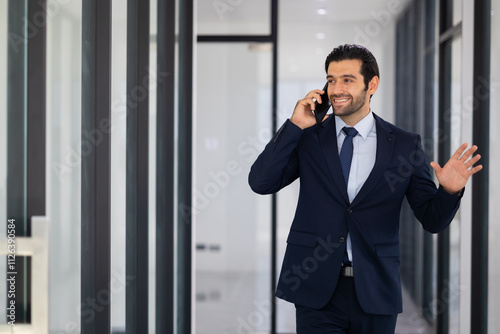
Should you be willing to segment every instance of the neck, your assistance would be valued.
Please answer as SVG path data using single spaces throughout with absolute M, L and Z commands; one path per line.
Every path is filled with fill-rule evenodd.
M 367 108 L 363 108 L 359 110 L 359 111 L 352 114 L 343 116 L 339 116 L 347 125 L 351 126 L 351 127 L 355 125 L 371 112 L 369 106 L 365 107 Z

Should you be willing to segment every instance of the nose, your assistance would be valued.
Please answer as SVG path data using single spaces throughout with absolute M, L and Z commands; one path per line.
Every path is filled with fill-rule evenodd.
M 339 96 L 337 95 L 341 95 L 345 92 L 343 84 L 338 82 L 333 82 L 329 84 L 328 89 L 328 94 L 329 96 L 334 95 Z

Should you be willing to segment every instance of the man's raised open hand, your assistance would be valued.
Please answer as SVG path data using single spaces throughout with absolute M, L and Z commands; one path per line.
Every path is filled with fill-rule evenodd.
M 464 142 L 457 150 L 446 164 L 442 168 L 438 163 L 434 162 L 429 163 L 434 170 L 439 183 L 446 191 L 452 194 L 459 193 L 461 189 L 463 189 L 470 177 L 482 169 L 482 165 L 473 166 L 482 157 L 478 154 L 469 159 L 478 148 L 475 144 L 470 148 L 466 150 L 468 144 Z

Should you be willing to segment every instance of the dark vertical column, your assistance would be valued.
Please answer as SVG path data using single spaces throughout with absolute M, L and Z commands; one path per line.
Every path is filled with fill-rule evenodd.
M 81 319 L 81 333 L 110 333 L 110 138 L 109 129 L 110 125 L 111 49 L 111 0 L 89 0 L 83 2 L 82 57 L 82 145 L 91 145 L 87 139 L 89 134 L 98 134 L 103 137 L 99 144 L 93 145 L 91 151 L 87 147 L 83 148 L 90 153 L 82 155 L 82 170 L 81 189 L 82 193 L 81 216 L 82 239 L 81 250 L 81 301 L 93 301 L 95 306 L 92 313 L 82 312 Z
M 408 76 L 406 81 L 408 90 L 407 95 L 407 105 L 404 118 L 406 121 L 406 130 L 413 132 L 417 132 L 418 106 L 418 97 L 417 93 L 419 76 L 417 63 L 418 63 L 417 47 L 418 25 L 418 15 L 417 2 L 413 2 L 409 7 L 409 14 L 407 24 L 407 47 L 405 51 L 407 53 L 405 58 L 409 67 Z M 419 228 L 415 221 L 415 216 L 409 205 L 406 202 L 402 211 L 404 216 L 406 237 L 406 242 L 408 242 L 407 255 L 408 261 L 407 266 L 408 274 L 406 286 L 413 300 L 416 300 L 417 295 L 416 286 L 416 282 L 418 278 L 418 264 L 416 260 L 416 250 L 418 246 L 418 240 Z
M 8 217 L 16 219 L 16 232 L 18 236 L 27 235 L 26 203 L 26 196 L 25 192 L 26 182 L 26 163 L 25 159 L 26 149 L 26 140 L 25 136 L 26 122 L 26 106 L 25 95 L 26 69 L 25 65 L 26 55 L 26 41 L 24 37 L 26 6 L 24 1 L 10 0 L 8 4 L 8 31 L 11 36 L 16 36 L 17 43 L 8 43 L 8 65 L 7 74 L 8 78 L 7 93 L 7 138 L 8 142 L 7 149 L 7 188 L 9 196 L 7 196 L 7 211 Z
M 434 80 L 435 62 L 434 58 L 435 50 L 435 21 L 436 15 L 435 0 L 426 0 L 425 5 L 425 44 L 424 85 L 424 142 L 423 144 L 427 157 L 428 162 L 434 160 L 434 115 Z M 421 309 L 425 311 L 423 315 L 430 323 L 432 320 L 432 314 L 429 310 L 433 299 L 432 285 L 433 277 L 433 238 L 431 233 L 424 231 L 422 253 L 423 251 L 422 290 L 422 298 Z
M 27 215 L 29 221 L 33 215 L 45 215 L 45 193 L 46 189 L 45 184 L 45 153 L 46 139 L 45 135 L 46 129 L 46 31 L 46 0 L 40 0 L 38 1 L 28 1 L 28 21 L 32 23 L 36 29 L 36 34 L 32 37 L 28 39 L 27 58 L 28 73 L 27 78 L 27 176 Z M 31 235 L 31 225 L 29 222 L 28 227 L 28 235 Z
M 414 33 L 414 46 L 415 58 L 414 75 L 415 79 L 414 102 L 415 109 L 413 127 L 414 132 L 424 135 L 424 102 L 426 98 L 423 93 L 424 81 L 424 29 L 425 15 L 424 8 L 425 2 L 421 1 L 414 1 L 415 18 Z M 423 236 L 424 232 L 422 227 L 412 213 L 413 244 L 412 255 L 414 263 L 413 300 L 418 306 L 422 303 L 423 255 L 422 251 Z M 424 142 L 425 136 L 422 140 Z
M 472 288 L 471 301 L 471 333 L 478 334 L 486 334 L 488 326 L 488 252 L 489 245 L 488 232 L 489 188 L 489 162 L 490 140 L 489 136 L 490 106 L 490 75 L 491 33 L 491 0 L 476 0 L 474 11 L 474 53 L 473 84 L 476 107 L 473 114 L 473 143 L 479 146 L 479 152 L 482 156 L 481 163 L 484 169 L 474 177 L 472 185 L 472 257 L 471 284 Z
M 192 99 L 193 83 L 193 8 L 193 0 L 181 0 L 179 4 L 179 80 L 178 143 L 178 218 L 177 231 L 178 235 L 177 264 L 178 271 L 177 282 L 177 314 L 178 334 L 191 334 L 191 310 L 192 306 L 191 299 L 192 293 L 191 289 L 192 281 L 192 199 L 192 125 L 193 103 Z
M 175 194 L 174 181 L 174 163 L 175 159 L 174 140 L 174 132 L 175 112 L 174 108 L 175 74 L 175 0 L 158 0 L 158 23 L 157 46 L 158 71 L 157 78 L 162 78 L 157 83 L 157 134 L 156 203 L 156 282 L 160 282 L 156 286 L 156 333 L 174 333 L 174 261 L 175 251 L 174 246 L 175 242 L 174 207 Z
M 415 46 L 414 33 L 415 27 L 415 12 L 411 5 L 403 14 L 397 26 L 397 63 L 396 94 L 396 124 L 406 130 L 410 131 L 414 131 L 413 117 L 408 117 L 408 114 L 415 114 L 415 100 L 414 96 L 415 84 L 415 58 L 414 54 Z M 400 238 L 405 242 L 401 242 L 401 270 L 402 282 L 408 290 L 412 298 L 414 297 L 415 268 L 414 255 L 415 236 L 414 229 L 415 228 L 414 215 L 406 200 L 405 200 L 401 210 Z
M 449 118 L 449 114 L 451 106 L 451 89 L 450 85 L 451 71 L 451 44 L 440 45 L 439 66 L 439 108 L 438 123 L 439 129 L 438 136 L 438 160 L 440 165 L 444 165 L 450 156 L 450 140 L 451 132 Z M 438 234 L 437 257 L 437 294 L 439 297 L 446 287 L 447 282 L 449 282 L 450 268 L 450 263 L 449 252 L 450 242 L 449 227 Z M 437 315 L 437 333 L 448 333 L 449 307 L 448 303 L 441 303 L 439 311 Z
M 36 215 L 44 216 L 46 211 L 46 117 L 46 18 L 46 0 L 28 1 L 27 14 L 28 26 L 26 62 L 27 66 L 26 99 L 27 103 L 27 121 L 26 174 L 26 193 L 27 235 L 31 235 L 31 217 Z M 25 258 L 26 264 L 26 273 L 25 288 L 22 293 L 26 292 L 27 310 L 26 322 L 31 322 L 31 258 Z
M 405 70 L 404 63 L 405 56 L 404 49 L 405 51 L 404 41 L 406 40 L 405 35 L 405 21 L 406 13 L 403 13 L 401 19 L 397 21 L 396 28 L 396 60 L 395 83 L 395 124 L 401 127 L 402 121 L 402 115 L 404 108 L 403 103 L 404 99 L 403 84 L 403 71 Z
M 451 108 L 451 39 L 440 43 L 439 52 L 439 86 L 438 109 L 438 163 L 443 166 L 450 157 L 451 134 L 450 121 L 449 117 Z M 450 264 L 450 256 L 449 252 L 450 244 L 450 240 L 449 227 L 438 234 L 437 257 L 437 296 L 441 296 L 441 292 L 449 286 Z M 440 7 L 440 35 L 452 27 L 452 0 L 441 0 Z M 437 334 L 447 334 L 449 330 L 449 304 L 446 302 L 442 302 L 438 311 L 437 318 Z
M 149 1 L 128 0 L 127 17 L 127 124 L 126 209 L 126 275 L 135 278 L 126 286 L 126 333 L 148 333 L 148 179 L 149 99 L 148 95 L 149 83 Z
M 277 103 L 278 81 L 278 0 L 271 0 L 271 36 L 273 44 L 272 67 L 272 133 L 277 132 Z M 271 313 L 271 334 L 276 333 L 277 316 L 276 307 L 277 300 L 275 296 L 276 292 L 277 276 L 277 225 L 277 194 L 272 194 L 271 227 L 271 298 L 272 302 Z
M 8 4 L 8 30 L 10 41 L 7 45 L 8 51 L 8 60 L 7 109 L 7 194 L 7 211 L 8 219 L 15 219 L 16 231 L 16 236 L 27 236 L 29 227 L 26 210 L 27 198 L 26 186 L 27 162 L 26 158 L 27 150 L 26 128 L 27 124 L 26 105 L 26 91 L 25 86 L 27 79 L 27 69 L 25 65 L 27 48 L 27 40 L 25 36 L 27 8 L 25 1 L 10 0 Z M 16 278 L 17 286 L 15 299 L 16 307 L 16 322 L 22 323 L 29 322 L 29 294 L 27 290 L 28 268 L 27 257 L 16 257 L 16 263 L 15 268 L 17 272 Z M 7 272 L 13 271 L 7 268 Z

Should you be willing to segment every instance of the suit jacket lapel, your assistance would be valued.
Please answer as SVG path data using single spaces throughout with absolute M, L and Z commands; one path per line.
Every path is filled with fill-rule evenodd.
M 322 123 L 318 129 L 318 134 L 320 145 L 324 155 L 326 162 L 334 183 L 337 189 L 346 202 L 349 203 L 346 186 L 344 180 L 339 158 L 335 120 L 335 116 L 330 116 L 327 120 Z
M 376 123 L 377 137 L 377 148 L 375 164 L 372 170 L 364 184 L 351 204 L 351 207 L 353 207 L 363 200 L 370 192 L 380 180 L 390 164 L 395 141 L 395 137 L 392 133 L 392 130 L 385 125 L 381 118 L 374 114 Z

